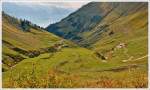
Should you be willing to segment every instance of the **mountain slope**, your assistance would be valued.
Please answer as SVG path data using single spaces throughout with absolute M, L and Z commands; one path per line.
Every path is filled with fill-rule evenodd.
M 30 57 L 34 57 L 40 54 L 41 53 L 47 52 L 46 49 L 48 49 L 57 43 L 62 42 L 65 44 L 69 44 L 71 47 L 71 43 L 68 41 L 62 39 L 57 36 L 50 33 L 46 31 L 39 28 L 36 29 L 36 27 L 33 28 L 32 26 L 30 29 L 31 30 L 27 32 L 22 30 L 21 25 L 21 24 L 20 20 L 17 19 L 8 15 L 3 12 L 3 16 L 2 33 L 2 41 L 3 45 L 2 46 L 3 50 L 2 51 L 3 55 L 3 59 L 2 61 L 4 65 L 5 66 L 10 67 L 15 64 L 26 58 Z
M 82 46 L 90 46 L 90 45 L 95 43 L 99 40 L 102 39 L 102 35 L 101 34 L 105 31 L 106 31 L 110 32 L 114 30 L 111 25 L 122 20 L 126 20 L 127 21 L 122 21 L 123 22 L 118 24 L 120 25 L 113 28 L 119 28 L 119 26 L 125 26 L 121 28 L 123 28 L 127 26 L 128 25 L 124 25 L 124 23 L 132 21 L 134 18 L 139 17 L 144 13 L 144 17 L 143 17 L 138 21 L 142 21 L 142 18 L 144 19 L 144 18 L 147 19 L 147 3 L 137 2 L 129 3 L 131 2 L 125 2 L 121 3 L 117 2 L 92 2 L 84 6 L 61 21 L 55 24 L 49 25 L 47 28 L 48 31 L 54 33 L 67 39 L 69 39 L 77 43 Z M 147 23 L 147 21 L 145 19 L 144 22 L 142 23 Z M 135 25 L 131 27 L 136 27 L 136 25 Z M 130 19 L 131 17 L 132 19 Z M 128 27 L 130 27 L 129 25 Z M 109 29 L 111 30 L 108 30 Z

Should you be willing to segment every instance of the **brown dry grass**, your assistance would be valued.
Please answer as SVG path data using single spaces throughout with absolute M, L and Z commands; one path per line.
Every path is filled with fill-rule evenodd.
M 131 88 L 144 88 L 148 87 L 148 82 L 147 75 L 143 74 L 138 75 L 138 76 L 133 79 L 123 80 L 114 79 L 108 76 L 102 76 L 98 78 L 100 79 L 94 80 L 82 80 L 79 75 L 67 75 L 65 74 L 63 75 L 57 72 L 57 70 L 49 70 L 47 74 L 41 78 L 39 78 L 35 75 L 34 70 L 29 74 L 27 75 L 24 74 L 24 75 L 19 74 L 18 78 L 12 78 L 14 77 L 10 75 L 10 78 L 8 83 L 4 85 L 2 85 L 6 88 L 39 88 L 126 88 L 124 87 Z

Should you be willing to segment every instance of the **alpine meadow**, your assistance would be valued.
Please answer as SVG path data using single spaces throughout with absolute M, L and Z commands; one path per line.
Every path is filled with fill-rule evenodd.
M 3 2 L 2 15 L 2 87 L 5 88 L 147 88 L 148 86 L 148 2 L 89 2 L 85 3 L 79 7 L 71 7 L 76 9 L 71 10 L 68 4 L 73 5 L 77 2 L 65 2 L 61 3 L 53 2 L 46 3 L 38 2 L 33 2 L 33 7 L 32 5 L 28 6 L 27 5 L 32 3 L 23 2 L 25 7 L 21 3 L 10 2 L 14 5 L 19 5 L 15 12 L 11 12 L 11 10 L 16 8 L 10 8 L 5 9 L 5 6 L 10 4 L 4 4 L 7 2 Z M 69 14 L 64 14 L 61 19 L 56 22 L 52 23 L 48 22 L 46 27 L 41 26 L 43 19 L 39 19 L 42 17 L 47 17 L 54 18 L 54 20 L 65 12 Z M 33 18 L 39 14 L 32 14 L 33 16 L 32 18 L 30 14 L 35 12 L 29 10 L 34 10 L 40 14 L 39 18 Z M 49 14 L 52 9 L 50 6 L 57 5 L 61 7 L 55 7 L 53 13 Z M 16 11 L 18 10 L 24 10 L 24 8 L 31 12 L 21 11 L 23 12 Z M 38 24 L 33 21 L 34 20 L 38 19 Z M 36 9 L 28 9 L 34 7 L 35 4 Z M 42 5 L 40 7 L 36 6 L 36 4 Z M 40 10 L 44 12 L 46 13 L 40 13 Z M 28 15 L 29 19 L 25 19 Z M 65 7 L 64 11 L 61 10 L 64 9 L 63 4 Z M 18 16 L 14 16 L 17 13 Z M 60 9 L 60 11 L 56 12 Z M 20 14 L 24 13 L 24 15 Z

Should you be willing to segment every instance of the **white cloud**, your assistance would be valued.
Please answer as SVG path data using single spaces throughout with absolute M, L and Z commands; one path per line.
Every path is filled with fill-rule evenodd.
M 88 3 L 89 2 L 10 2 L 15 4 L 18 5 L 24 5 L 28 7 L 39 6 L 52 7 L 66 8 L 75 9 L 77 9 L 84 5 Z

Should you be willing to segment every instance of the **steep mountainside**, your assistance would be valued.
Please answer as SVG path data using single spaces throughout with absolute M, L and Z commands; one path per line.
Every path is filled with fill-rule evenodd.
M 92 2 L 84 6 L 75 12 L 71 14 L 70 15 L 59 22 L 55 24 L 49 25 L 47 28 L 48 31 L 56 34 L 67 39 L 70 39 L 75 42 L 82 46 L 86 46 L 84 47 L 90 46 L 106 36 L 110 35 L 111 33 L 114 34 L 118 32 L 121 32 L 121 30 L 126 30 L 126 32 L 131 30 L 140 29 L 142 26 L 147 25 L 147 14 L 148 16 L 147 10 L 148 4 L 143 2 L 100 2 Z M 142 23 L 143 21 L 142 25 L 139 25 L 141 21 Z M 130 24 L 133 23 L 135 24 L 133 25 Z M 131 22 L 131 23 L 129 23 L 127 22 Z M 133 26 L 132 27 L 132 28 L 129 27 Z M 105 36 L 104 34 L 105 32 Z

